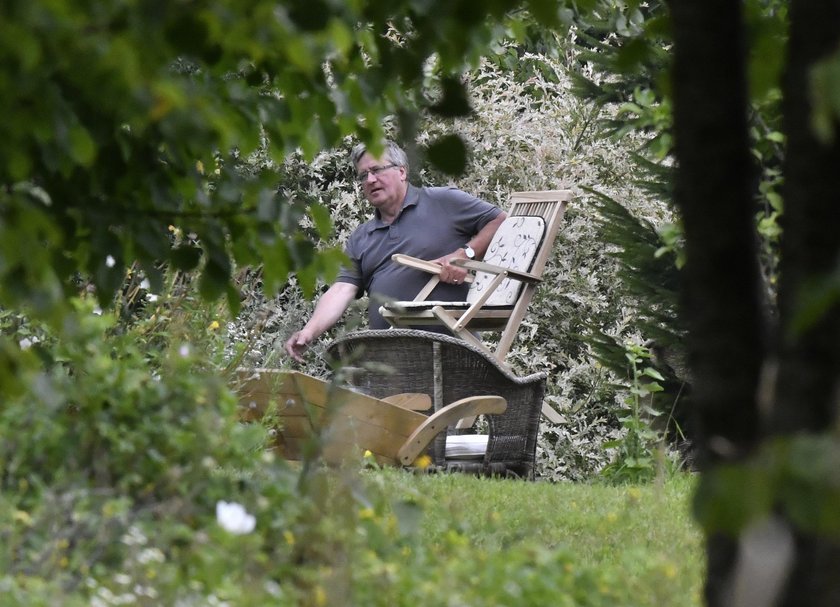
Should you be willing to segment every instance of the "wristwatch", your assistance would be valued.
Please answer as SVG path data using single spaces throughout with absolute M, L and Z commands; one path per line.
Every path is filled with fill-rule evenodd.
M 472 260 L 475 258 L 476 254 L 474 250 L 469 244 L 464 244 L 463 248 L 468 259 Z

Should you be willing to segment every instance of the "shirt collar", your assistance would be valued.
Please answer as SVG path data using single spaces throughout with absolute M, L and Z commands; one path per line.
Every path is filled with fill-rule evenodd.
M 417 205 L 420 197 L 420 189 L 408 183 L 407 191 L 400 212 L 394 222 L 397 223 L 405 209 Z M 369 234 L 378 229 L 388 228 L 391 224 L 387 224 L 382 221 L 380 213 L 378 209 L 375 209 L 374 214 L 374 218 L 368 225 L 367 233 Z

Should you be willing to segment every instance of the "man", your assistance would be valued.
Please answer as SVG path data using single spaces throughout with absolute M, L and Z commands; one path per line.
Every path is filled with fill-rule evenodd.
M 428 280 L 429 274 L 391 262 L 391 255 L 398 252 L 442 264 L 441 282 L 430 295 L 430 300 L 463 301 L 469 287 L 463 283 L 467 271 L 449 263 L 453 259 L 482 258 L 493 236 L 506 215 L 498 208 L 455 188 L 419 188 L 408 184 L 408 162 L 405 152 L 393 142 L 385 141 L 382 157 L 374 157 L 362 143 L 353 149 L 351 158 L 365 196 L 374 208 L 374 218 L 357 228 L 350 236 L 345 251 L 352 262 L 352 266 L 342 268 L 336 281 L 321 297 L 310 320 L 287 340 L 285 348 L 290 356 L 301 363 L 306 346 L 336 323 L 353 300 L 367 291 L 372 300 L 368 312 L 370 329 L 383 329 L 389 326 L 379 313 L 376 300 L 412 300 Z

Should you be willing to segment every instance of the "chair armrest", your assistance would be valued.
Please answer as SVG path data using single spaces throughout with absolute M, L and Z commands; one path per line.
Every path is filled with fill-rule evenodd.
M 408 438 L 398 452 L 398 459 L 404 465 L 411 465 L 419 455 L 439 433 L 460 419 L 466 417 L 474 417 L 481 414 L 499 414 L 504 412 L 508 406 L 505 399 L 499 396 L 475 396 L 459 400 L 444 407 L 426 419 Z
M 416 269 L 435 275 L 439 275 L 442 269 L 441 264 L 435 262 L 424 260 L 403 254 L 393 254 L 391 257 L 392 261 L 399 264 Z M 474 277 L 468 274 L 465 278 L 463 282 L 468 283 L 473 281 Z
M 482 261 L 463 259 L 453 259 L 450 263 L 457 266 L 462 267 L 469 270 L 486 272 L 492 274 L 506 274 L 511 277 L 524 282 L 535 283 L 542 282 L 542 278 L 530 273 L 524 272 L 487 263 Z
M 390 258 L 396 263 L 424 271 L 431 274 L 439 274 L 443 268 L 439 263 L 424 260 L 403 254 L 393 254 Z

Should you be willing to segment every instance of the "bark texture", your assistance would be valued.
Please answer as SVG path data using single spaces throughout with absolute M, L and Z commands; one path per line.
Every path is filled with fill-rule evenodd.
M 682 308 L 690 330 L 688 346 L 700 435 L 700 466 L 704 469 L 747 456 L 761 438 L 756 389 L 765 352 L 757 248 L 754 234 L 753 203 L 754 169 L 750 160 L 747 121 L 747 90 L 741 3 L 728 0 L 670 0 L 674 39 L 673 83 L 675 144 L 678 167 L 674 194 L 684 222 L 686 245 Z M 707 564 L 706 603 L 711 606 L 726 605 L 737 552 L 737 540 L 723 535 L 712 535 L 707 538 Z
M 840 391 L 840 302 L 835 300 L 811 319 L 804 331 L 794 331 L 794 322 L 817 287 L 840 270 L 840 222 L 837 218 L 840 199 L 840 121 L 834 120 L 834 139 L 829 144 L 819 141 L 811 127 L 813 105 L 810 78 L 812 67 L 840 48 L 840 0 L 793 0 L 790 5 L 790 34 L 783 93 L 787 150 L 785 162 L 785 205 L 779 302 L 780 306 L 779 371 L 770 429 L 775 434 L 831 432 L 837 425 Z M 840 605 L 840 543 L 806 530 L 794 529 L 795 551 L 793 570 L 789 576 L 781 606 L 786 607 L 826 607 Z

